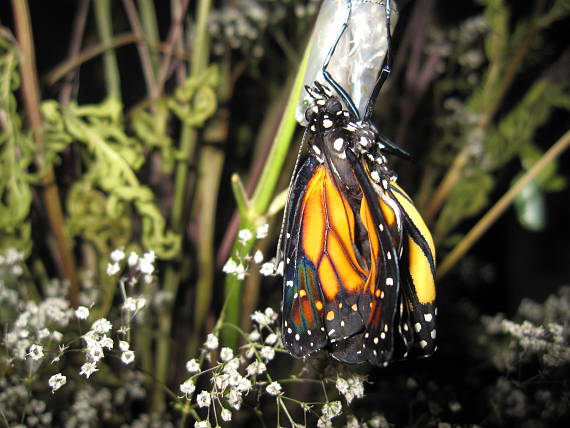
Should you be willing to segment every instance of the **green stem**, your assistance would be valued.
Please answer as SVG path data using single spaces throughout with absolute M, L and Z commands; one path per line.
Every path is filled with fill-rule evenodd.
M 111 2 L 110 0 L 98 0 L 94 2 L 96 21 L 99 37 L 105 46 L 110 45 L 113 40 Z M 121 101 L 121 95 L 120 78 L 115 50 L 111 49 L 103 53 L 104 74 L 107 87 L 108 96 L 113 96 Z
M 253 229 L 256 218 L 265 214 L 270 206 L 286 157 L 290 148 L 292 138 L 296 127 L 295 112 L 302 88 L 311 46 L 308 43 L 283 115 L 264 169 L 249 204 L 249 212 L 240 212 L 240 229 L 246 228 Z M 237 279 L 235 275 L 226 276 L 225 292 L 229 300 L 226 317 L 227 322 L 239 325 L 241 317 L 242 291 L 243 281 Z M 236 350 L 239 338 L 236 333 L 230 330 L 224 332 L 223 344 Z M 230 254 L 248 254 L 254 243 L 253 239 L 244 246 L 236 239 Z
M 197 131 L 188 125 L 183 125 L 179 150 L 183 157 L 176 165 L 174 195 L 174 199 L 171 217 L 171 226 L 175 233 L 183 232 L 185 210 L 188 179 L 188 160 L 194 152 L 197 140 Z M 209 57 L 208 18 L 212 0 L 200 0 L 197 10 L 197 22 L 195 42 L 193 46 L 193 55 L 191 69 L 191 76 L 198 76 L 207 68 Z M 172 321 L 171 311 L 165 310 L 159 318 L 160 333 L 157 346 L 156 376 L 159 382 L 166 383 L 168 375 L 171 341 L 170 337 Z M 166 269 L 163 289 L 175 298 L 180 280 L 176 267 L 171 262 Z M 158 388 L 155 388 L 152 400 L 152 410 L 159 413 L 164 407 L 164 392 Z
M 153 0 L 138 0 L 140 15 L 143 31 L 145 35 L 145 39 L 149 41 L 153 44 L 158 44 L 159 40 L 159 36 L 156 13 Z M 150 56 L 150 60 L 152 64 L 153 71 L 155 76 L 157 75 L 160 59 L 159 54 L 155 51 L 151 51 Z

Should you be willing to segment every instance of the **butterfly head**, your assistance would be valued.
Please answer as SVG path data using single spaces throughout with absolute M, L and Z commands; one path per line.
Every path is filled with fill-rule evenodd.
M 319 132 L 325 132 L 329 130 L 345 127 L 350 121 L 350 114 L 344 109 L 342 104 L 338 97 L 333 94 L 330 88 L 315 81 L 315 87 L 306 86 L 306 90 L 313 100 L 311 104 L 307 109 L 305 115 L 309 125 L 309 130 L 314 133 Z

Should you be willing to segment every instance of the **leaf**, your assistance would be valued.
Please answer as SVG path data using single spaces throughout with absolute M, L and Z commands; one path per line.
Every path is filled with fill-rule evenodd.
M 527 184 L 517 196 L 514 201 L 515 211 L 520 224 L 529 231 L 538 231 L 543 230 L 546 224 L 546 207 L 544 195 L 536 181 L 532 180 Z M 513 185 L 524 174 L 520 172 L 515 178 L 512 183 Z

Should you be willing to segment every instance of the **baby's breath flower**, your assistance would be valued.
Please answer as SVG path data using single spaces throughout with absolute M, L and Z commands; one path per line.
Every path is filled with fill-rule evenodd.
M 118 263 L 108 263 L 107 266 L 106 271 L 107 275 L 112 276 L 116 274 L 120 271 L 120 267 Z
M 226 362 L 232 359 L 234 355 L 232 349 L 227 347 L 222 347 L 220 351 L 220 358 L 222 362 Z
M 200 371 L 200 367 L 199 363 L 197 359 L 191 359 L 193 360 L 189 360 L 186 364 L 186 370 L 190 373 L 196 373 Z
M 100 340 L 99 343 L 102 348 L 112 349 L 114 344 L 112 338 L 106 335 L 103 335 Z
M 156 258 L 155 252 L 151 250 L 145 253 L 144 252 L 143 258 L 149 262 L 150 263 L 154 263 Z
M 110 257 L 112 261 L 116 263 L 124 259 L 125 257 L 125 252 L 120 249 L 115 249 L 115 250 L 111 252 Z
M 107 333 L 112 329 L 112 325 L 111 322 L 104 318 L 102 318 L 97 320 L 92 324 L 91 329 L 93 331 L 97 333 L 103 334 Z
M 138 254 L 132 251 L 131 251 L 128 257 L 127 262 L 130 267 L 134 267 L 138 262 L 139 258 Z
M 263 260 L 263 254 L 259 249 L 255 252 L 253 260 L 256 264 L 260 264 Z
M 265 276 L 269 276 L 274 274 L 274 263 L 270 262 L 266 262 L 262 264 L 259 271 L 261 275 Z
M 52 393 L 53 393 L 62 387 L 67 381 L 66 376 L 62 375 L 61 373 L 57 373 L 49 378 L 48 383 L 48 384 L 52 389 Z
M 245 278 L 246 270 L 245 266 L 243 264 L 239 264 L 236 268 L 235 274 L 238 280 L 242 280 Z
M 326 420 L 330 420 L 335 417 L 341 414 L 342 408 L 341 402 L 339 401 L 332 401 L 334 402 L 329 402 L 324 404 L 322 408 L 322 417 Z
M 248 336 L 250 341 L 252 342 L 256 342 L 260 340 L 261 339 L 261 335 L 259 331 L 257 330 L 252 330 Z M 252 317 L 253 319 L 253 316 Z
M 145 257 L 139 259 L 139 268 L 140 272 L 146 275 L 151 275 L 154 271 L 155 268 L 152 262 L 151 262 Z
M 63 338 L 63 334 L 61 332 L 57 331 L 53 331 L 51 334 L 51 338 L 56 342 L 60 342 Z
M 237 264 L 231 257 L 225 264 L 222 269 L 224 273 L 231 274 L 236 272 L 237 266 Z
M 130 346 L 129 342 L 125 341 L 119 341 L 119 349 L 123 352 L 125 352 L 129 350 Z
M 252 320 L 261 326 L 269 325 L 270 321 L 266 316 L 265 314 L 259 311 L 255 311 L 251 316 Z
M 271 382 L 266 388 L 266 391 L 271 395 L 277 396 L 278 395 L 281 393 L 282 389 L 281 385 L 277 382 L 273 381 L 275 382 Z
M 246 372 L 248 376 L 253 376 L 257 374 L 261 374 L 265 372 L 266 370 L 266 365 L 262 362 L 256 360 L 246 367 Z
M 229 404 L 232 408 L 236 410 L 240 410 L 242 402 L 242 394 L 239 390 L 232 388 L 229 391 L 227 399 Z
M 344 395 L 346 400 L 349 405 L 354 398 L 360 398 L 364 396 L 364 392 L 363 377 L 356 375 L 354 375 L 346 379 L 338 377 L 336 383 L 336 387 L 339 392 Z
M 104 356 L 104 352 L 102 347 L 98 344 L 98 343 L 94 342 L 93 343 L 86 345 L 88 346 L 87 351 L 89 356 L 92 361 L 97 362 L 101 360 Z
M 204 420 L 202 421 L 196 421 L 194 427 L 197 428 L 208 428 L 211 426 L 208 420 Z
M 217 336 L 213 334 L 208 334 L 207 339 L 205 343 L 205 346 L 209 349 L 214 350 L 212 349 L 217 349 L 219 345 L 219 341 Z
M 265 316 L 270 320 L 270 324 L 278 318 L 278 314 L 270 307 L 267 307 L 264 311 Z
M 241 229 L 238 233 L 238 238 L 241 244 L 244 245 L 252 239 L 253 235 L 250 229 Z
M 267 360 L 270 361 L 275 357 L 275 352 L 274 348 L 267 346 L 263 346 L 260 351 L 260 355 Z
M 81 366 L 80 375 L 84 375 L 87 378 L 89 378 L 91 374 L 92 374 L 97 371 L 98 371 L 98 369 L 95 363 L 91 362 L 86 362 Z
M 196 388 L 194 382 L 191 380 L 187 380 L 179 386 L 182 393 L 187 397 L 185 398 L 189 398 L 189 395 L 193 393 L 194 392 Z
M 27 355 L 33 360 L 39 360 L 43 358 L 44 357 L 43 346 L 34 344 L 33 343 L 30 347 L 29 352 Z
M 231 421 L 232 415 L 231 411 L 228 409 L 223 408 L 221 412 L 221 419 L 224 421 Z
M 277 342 L 278 338 L 278 337 L 276 334 L 272 333 L 268 335 L 265 340 L 265 344 L 269 345 L 273 345 Z
M 75 311 L 75 315 L 78 319 L 83 320 L 87 319 L 89 316 L 89 309 L 85 306 L 79 306 Z
M 240 361 L 239 358 L 231 358 L 226 364 L 223 370 L 226 372 L 230 372 L 238 369 L 240 365 Z
M 197 395 L 196 400 L 198 406 L 201 407 L 209 407 L 211 403 L 211 397 L 209 392 L 204 390 Z
M 269 225 L 266 223 L 256 228 L 256 237 L 257 239 L 261 239 L 265 238 L 268 234 Z
M 38 337 L 41 341 L 42 340 L 50 336 L 50 331 L 46 328 L 44 328 L 38 331 Z
M 123 352 L 121 356 L 121 360 L 123 363 L 128 365 L 129 364 L 134 361 L 135 357 L 135 355 L 134 351 L 130 350 L 126 350 L 128 351 Z

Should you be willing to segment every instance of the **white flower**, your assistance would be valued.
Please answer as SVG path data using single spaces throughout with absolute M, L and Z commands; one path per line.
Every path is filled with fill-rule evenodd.
M 135 357 L 135 355 L 134 351 L 130 350 L 123 352 L 121 356 L 121 360 L 123 363 L 128 365 L 129 364 L 134 361 Z
M 128 351 L 130 347 L 130 346 L 129 342 L 125 341 L 119 341 L 119 349 L 123 352 Z
M 125 252 L 119 249 L 115 249 L 110 255 L 111 260 L 116 263 L 124 259 L 125 257 Z
M 349 405 L 354 398 L 360 398 L 364 396 L 364 383 L 363 385 L 364 378 L 358 375 L 354 375 L 346 379 L 338 377 L 336 383 L 336 387 L 339 392 L 344 395 L 346 400 Z
M 259 271 L 261 275 L 266 276 L 270 276 L 274 274 L 274 263 L 272 262 L 266 262 L 262 264 Z
M 253 259 L 256 264 L 260 264 L 263 260 L 263 253 L 258 249 L 255 253 Z
M 268 224 L 264 224 L 256 228 L 256 237 L 257 239 L 261 239 L 265 238 L 268 234 L 269 225 Z
M 86 378 L 89 378 L 91 374 L 92 374 L 97 371 L 98 371 L 98 369 L 96 364 L 92 362 L 87 362 L 81 366 L 80 375 L 85 375 Z
M 237 370 L 239 368 L 240 364 L 239 358 L 233 358 L 228 361 L 223 369 L 225 373 L 226 372 L 229 372 Z
M 151 250 L 145 253 L 144 252 L 143 258 L 149 262 L 150 263 L 154 263 L 154 262 L 156 258 L 155 252 Z
M 84 320 L 88 318 L 89 316 L 89 310 L 87 307 L 83 306 L 79 306 L 75 311 L 75 316 L 79 319 Z
M 120 267 L 118 263 L 109 263 L 107 264 L 106 273 L 110 276 L 114 275 L 120 271 Z
M 269 325 L 270 321 L 266 316 L 265 314 L 259 311 L 255 311 L 251 316 L 251 319 L 255 322 L 261 326 Z
M 154 271 L 154 265 L 145 257 L 139 259 L 139 268 L 140 272 L 146 275 L 151 275 Z
M 46 328 L 42 328 L 44 329 L 39 330 L 38 334 L 38 338 L 41 340 L 45 339 L 46 337 L 50 336 L 50 331 Z
M 208 334 L 207 339 L 205 343 L 205 346 L 209 349 L 217 349 L 219 345 L 219 341 L 217 336 L 213 334 Z
M 48 383 L 48 384 L 52 389 L 52 393 L 53 393 L 62 387 L 67 381 L 66 376 L 62 375 L 61 373 L 57 373 L 49 378 Z
M 234 355 L 232 349 L 227 347 L 223 347 L 220 351 L 220 358 L 222 362 L 226 362 L 232 359 Z
M 270 321 L 270 323 L 274 321 L 278 318 L 278 314 L 270 307 L 267 307 L 264 311 L 264 313 L 266 316 Z
M 130 267 L 131 267 L 135 266 L 138 262 L 139 258 L 138 254 L 132 251 L 131 251 L 128 258 L 127 262 Z
M 88 347 L 88 354 L 92 361 L 97 362 L 101 360 L 104 356 L 104 352 L 102 347 L 98 344 L 98 343 L 94 342 L 92 343 L 87 345 Z
M 200 367 L 199 363 L 197 359 L 191 359 L 193 360 L 189 360 L 186 364 L 186 370 L 190 373 L 196 373 L 200 371 Z
M 99 343 L 102 348 L 112 349 L 114 344 L 112 338 L 106 335 L 103 335 L 100 340 Z
M 241 229 L 238 233 L 238 238 L 241 244 L 244 245 L 252 239 L 253 235 L 250 229 Z
M 322 417 L 326 420 L 330 420 L 340 414 L 342 410 L 342 406 L 340 401 L 334 401 L 332 402 L 326 403 L 323 405 L 322 412 Z
M 29 352 L 27 355 L 33 360 L 39 360 L 44 357 L 43 346 L 34 344 L 33 344 L 30 347 Z
M 281 393 L 282 389 L 281 385 L 277 382 L 273 381 L 275 382 L 271 382 L 266 388 L 266 391 L 271 395 L 277 396 L 278 395 Z
M 201 407 L 209 407 L 211 403 L 211 397 L 209 392 L 207 391 L 202 391 L 197 395 L 196 400 L 198 406 Z
M 268 335 L 265 340 L 265 344 L 272 345 L 273 345 L 277 342 L 278 338 L 278 337 L 276 334 L 272 333 Z
M 275 357 L 275 352 L 274 348 L 268 346 L 264 346 L 260 351 L 260 355 L 267 360 L 270 361 Z
M 239 264 L 236 268 L 236 269 L 235 273 L 238 280 L 242 280 L 245 278 L 246 270 L 245 266 L 241 264 Z
M 242 402 L 242 393 L 236 389 L 231 388 L 228 395 L 227 399 L 230 406 L 236 410 L 240 410 Z
M 204 420 L 202 421 L 196 421 L 194 427 L 197 428 L 208 428 L 211 426 L 208 420 Z
M 261 374 L 265 372 L 266 370 L 266 366 L 263 362 L 257 361 L 255 361 L 246 367 L 246 371 L 248 376 L 253 376 L 257 374 Z
M 104 318 L 102 318 L 97 320 L 92 324 L 91 329 L 93 331 L 97 333 L 103 334 L 107 333 L 111 330 L 112 326 L 111 322 Z
M 231 257 L 225 264 L 222 269 L 224 273 L 229 274 L 235 273 L 237 268 L 237 264 Z
M 257 330 L 252 330 L 248 336 L 250 341 L 255 342 L 256 342 L 261 339 L 261 335 L 259 331 Z
M 61 332 L 57 331 L 53 331 L 51 334 L 52 339 L 57 342 L 59 342 L 63 339 L 63 335 Z
M 186 380 L 185 382 L 180 385 L 180 389 L 183 394 L 188 398 L 190 394 L 194 392 L 196 388 L 194 382 L 191 380 Z
M 221 412 L 221 419 L 224 421 L 231 421 L 232 415 L 231 411 L 228 409 L 223 408 Z

